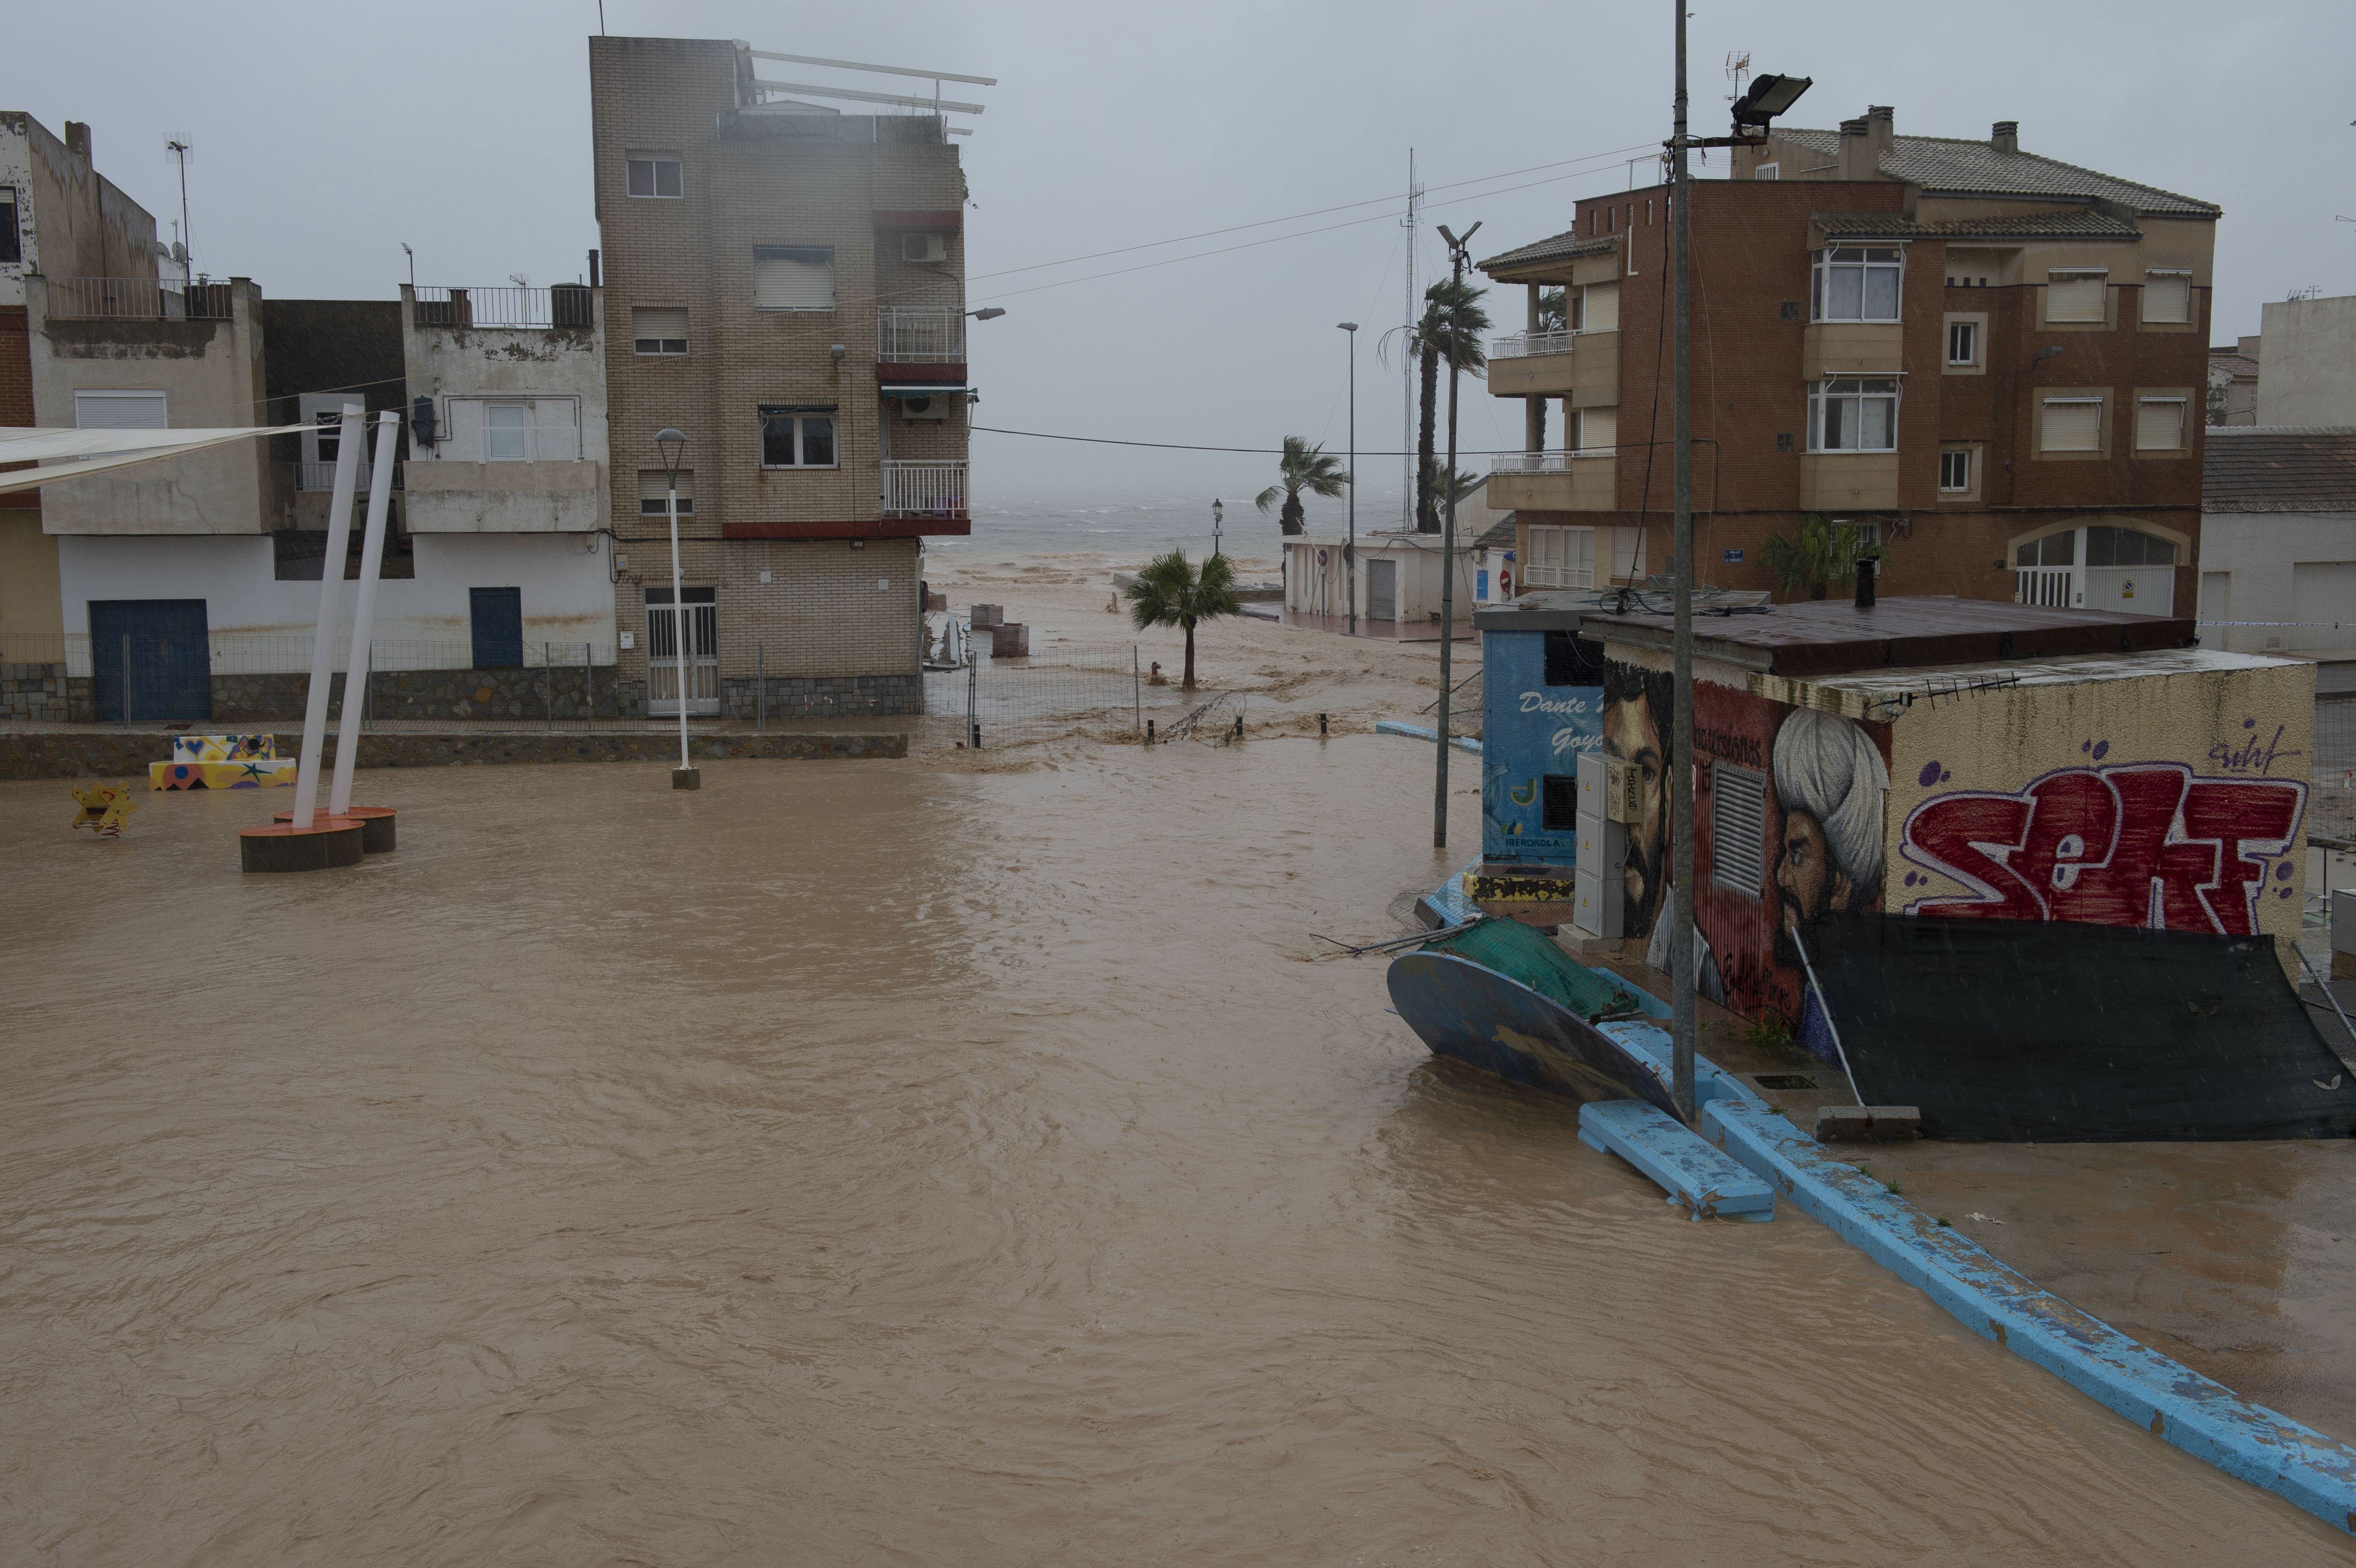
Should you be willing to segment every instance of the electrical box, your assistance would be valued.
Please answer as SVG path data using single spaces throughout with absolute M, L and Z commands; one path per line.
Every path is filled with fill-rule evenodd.
M 946 238 L 941 233 L 905 233 L 901 236 L 901 257 L 904 262 L 915 263 L 937 263 L 947 261 Z
M 1580 872 L 1590 871 L 1617 886 L 1629 862 L 1629 829 L 1624 823 L 1603 822 L 1583 815 L 1579 818 L 1576 837 L 1576 865 Z
M 1624 889 L 1619 875 L 1601 875 L 1582 864 L 1574 873 L 1573 928 L 1588 935 L 1614 940 L 1623 937 Z
M 635 633 L 630 631 L 621 631 L 619 635 L 619 647 L 624 650 L 630 650 L 635 648 Z
M 1642 819 L 1642 774 L 1637 764 L 1597 751 L 1582 752 L 1579 760 L 1579 812 L 1580 817 L 1618 823 L 1634 823 Z

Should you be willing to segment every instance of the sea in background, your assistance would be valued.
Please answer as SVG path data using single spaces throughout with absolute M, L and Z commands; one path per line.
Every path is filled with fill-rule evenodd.
M 1116 565 L 1132 565 L 1173 548 L 1183 548 L 1191 557 L 1207 554 L 1212 547 L 1211 495 L 1187 495 L 1115 499 L 1013 499 L 976 504 L 970 537 L 931 537 L 926 542 L 927 555 L 948 564 L 966 564 L 1053 555 L 1097 554 Z M 1226 554 L 1275 564 L 1281 536 L 1275 512 L 1260 513 L 1248 495 L 1226 500 L 1221 543 Z M 1379 492 L 1370 486 L 1359 496 L 1358 526 L 1363 532 L 1399 525 L 1399 494 L 1396 489 Z M 1344 504 L 1319 497 L 1307 511 L 1312 532 L 1339 532 L 1344 525 Z

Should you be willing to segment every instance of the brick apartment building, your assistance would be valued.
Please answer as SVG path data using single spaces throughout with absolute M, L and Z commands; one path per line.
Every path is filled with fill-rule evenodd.
M 691 713 L 752 714 L 756 671 L 766 677 L 768 711 L 921 712 L 922 538 L 969 532 L 962 170 L 937 114 L 845 114 L 805 102 L 769 101 L 748 46 L 726 41 L 595 37 L 589 40 L 595 188 L 607 315 L 606 381 L 615 474 L 616 602 L 623 682 L 643 682 L 649 713 L 676 713 L 660 428 L 683 431 L 680 517 Z
M 1729 588 L 1774 588 L 1760 548 L 1772 532 L 1794 536 L 1804 513 L 1857 524 L 1880 545 L 1885 590 L 2164 614 L 2190 612 L 2196 598 L 2214 205 L 2020 151 L 2015 123 L 1999 122 L 1987 140 L 1895 135 L 1892 110 L 1880 106 L 1833 131 L 1773 129 L 1765 146 L 1736 148 L 1731 178 L 1692 185 L 1692 395 L 1697 552 L 1703 580 Z M 1659 185 L 1579 202 L 1574 229 L 1480 263 L 1493 281 L 1528 285 L 1531 330 L 1492 346 L 1491 392 L 1528 400 L 1528 451 L 1495 458 L 1491 503 L 1518 512 L 1520 583 L 1528 588 L 1610 586 L 1667 567 L 1672 499 L 1667 194 Z M 1560 287 L 1569 296 L 1566 329 L 1537 332 L 1540 290 Z M 1560 447 L 1541 450 L 1547 409 L 1558 403 Z

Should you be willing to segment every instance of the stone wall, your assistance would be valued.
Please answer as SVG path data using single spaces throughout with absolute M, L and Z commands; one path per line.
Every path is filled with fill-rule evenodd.
M 923 714 L 925 707 L 924 675 L 918 673 L 821 677 L 768 676 L 765 682 L 749 679 L 724 679 L 722 683 L 722 712 L 730 718 L 750 720 L 755 718 L 762 685 L 766 684 L 765 713 L 768 718 L 853 715 L 894 716 Z
M 62 664 L 0 663 L 0 718 L 62 723 L 70 717 L 66 671 Z
M 368 735 L 359 759 L 362 768 L 571 762 L 676 762 L 676 736 L 659 731 L 611 734 Z M 91 777 L 143 779 L 151 762 L 167 759 L 170 748 L 166 733 L 111 732 L 0 735 L 0 780 Z M 810 760 L 841 758 L 898 758 L 906 757 L 905 734 L 803 734 L 694 736 L 690 743 L 691 757 L 699 759 Z M 281 732 L 276 737 L 279 757 L 299 756 L 300 734 Z M 336 746 L 331 734 L 325 746 L 322 767 L 332 767 Z
M 367 716 L 373 720 L 511 719 L 580 718 L 584 714 L 584 671 L 578 667 L 372 671 Z M 304 715 L 308 680 L 306 672 L 212 675 L 213 724 L 224 725 L 299 719 Z M 641 708 L 620 704 L 613 666 L 589 668 L 585 681 L 597 717 L 636 716 Z M 344 678 L 331 676 L 330 713 L 340 712 Z

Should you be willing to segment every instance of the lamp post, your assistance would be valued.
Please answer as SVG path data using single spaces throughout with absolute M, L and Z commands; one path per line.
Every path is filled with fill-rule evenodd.
M 687 624 L 684 610 L 678 526 L 677 483 L 680 459 L 688 440 L 684 433 L 673 427 L 665 427 L 655 437 L 667 475 L 667 510 L 669 535 L 677 707 L 680 744 L 680 762 L 671 778 L 674 789 L 699 789 L 701 773 L 690 763 L 688 734 Z
M 1462 353 L 1450 352 L 1450 376 L 1447 460 L 1441 475 L 1447 501 L 1442 554 L 1441 625 L 1434 838 L 1435 847 L 1446 847 L 1453 630 L 1452 605 L 1456 554 L 1458 403 Z M 1454 297 L 1461 297 L 1469 241 L 1482 224 L 1477 221 L 1460 237 L 1443 224 L 1437 227 L 1450 251 Z
M 1347 511 L 1348 537 L 1344 551 L 1345 580 L 1345 596 L 1348 607 L 1348 634 L 1355 637 L 1356 631 L 1356 613 L 1355 585 L 1355 349 L 1358 323 L 1345 321 L 1337 325 L 1349 336 L 1349 459 Z
M 1212 505 L 1212 512 L 1214 523 L 1214 547 L 1213 555 L 1215 559 L 1221 553 L 1221 532 L 1223 517 L 1223 503 L 1215 498 Z

